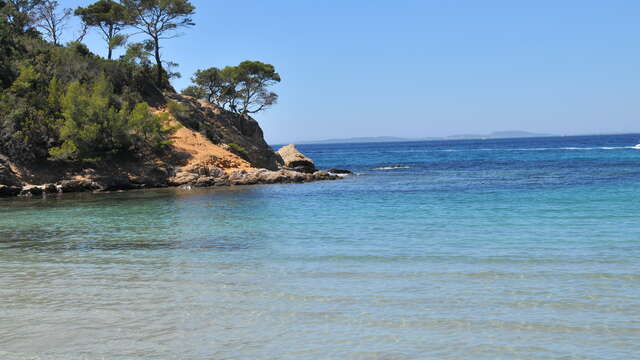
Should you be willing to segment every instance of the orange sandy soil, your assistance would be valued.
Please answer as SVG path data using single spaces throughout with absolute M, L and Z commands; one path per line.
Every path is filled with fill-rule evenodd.
M 145 168 L 152 164 L 159 165 L 168 164 L 175 168 L 177 173 L 191 169 L 203 167 L 214 166 L 224 169 L 228 173 L 240 169 L 252 169 L 251 164 L 247 161 L 222 147 L 213 143 L 200 133 L 180 125 L 169 138 L 172 142 L 169 150 L 159 157 L 148 153 L 145 159 L 133 160 L 123 160 L 116 163 L 103 163 L 91 166 L 96 172 L 106 174 L 126 174 L 133 175 L 143 173 Z M 35 184 L 54 183 L 64 178 L 69 179 L 84 179 L 88 173 L 86 167 L 78 164 L 58 165 L 52 167 L 51 164 L 31 164 L 27 167 L 21 166 L 11 166 L 23 184 Z M 172 118 L 168 125 L 175 126 L 180 124 Z M 165 112 L 163 109 L 155 113 Z M 89 170 L 89 174 L 95 171 Z
M 190 129 L 184 127 L 180 127 L 168 138 L 174 142 L 170 145 L 173 153 L 182 160 L 176 168 L 178 172 L 182 169 L 193 168 L 191 167 L 213 165 L 223 169 L 228 172 L 238 169 L 248 169 L 253 168 L 249 162 L 217 145 L 214 144 L 203 135 Z M 174 126 L 178 124 L 175 120 L 171 120 L 170 125 Z

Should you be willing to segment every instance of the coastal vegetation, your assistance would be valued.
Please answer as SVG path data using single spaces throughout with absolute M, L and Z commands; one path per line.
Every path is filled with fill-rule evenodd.
M 242 154 L 247 155 L 248 153 L 248 151 L 242 146 L 238 144 L 234 143 L 229 143 L 228 145 L 236 152 Z
M 161 153 L 170 142 L 169 135 L 177 128 L 170 123 L 169 114 L 177 120 L 191 116 L 189 108 L 166 98 L 166 93 L 176 93 L 169 80 L 181 75 L 173 70 L 177 64 L 167 60 L 161 51 L 166 40 L 178 36 L 178 30 L 193 27 L 194 4 L 187 0 L 99 0 L 89 6 L 63 10 L 55 0 L 0 0 L 0 152 L 16 162 L 56 162 L 75 163 L 92 162 L 143 153 Z M 249 115 L 266 109 L 276 103 L 278 96 L 269 87 L 282 80 L 272 65 L 256 61 L 246 61 L 220 69 L 214 67 L 196 72 L 192 80 L 194 84 L 182 92 L 187 95 L 206 100 L 236 114 Z M 96 31 L 104 38 L 106 49 L 106 59 L 95 54 L 83 42 L 88 31 Z M 80 31 L 71 31 L 68 25 L 71 16 L 78 16 L 82 24 Z M 155 111 L 158 107 L 167 108 L 168 113 Z M 122 54 L 116 58 L 115 51 L 122 48 Z
M 94 27 L 100 31 L 106 43 L 108 51 L 107 59 L 111 60 L 113 51 L 116 48 L 122 46 L 126 43 L 127 36 L 122 33 L 125 28 L 133 22 L 127 14 L 126 7 L 114 1 L 108 0 L 101 0 L 84 8 L 80 7 L 75 10 L 75 15 L 79 16 L 83 24 L 83 29 Z
M 278 96 L 275 92 L 269 91 L 268 88 L 281 80 L 280 76 L 272 65 L 256 61 L 244 61 L 237 66 L 228 66 L 222 69 L 214 67 L 197 71 L 192 79 L 194 85 L 184 89 L 182 94 L 199 98 L 203 98 L 216 105 L 240 114 L 249 114 L 261 111 L 277 103 Z

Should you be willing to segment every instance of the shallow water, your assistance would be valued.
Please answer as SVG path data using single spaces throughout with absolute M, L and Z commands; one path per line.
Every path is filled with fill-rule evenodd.
M 299 147 L 322 167 L 351 168 L 362 174 L 334 182 L 185 191 L 171 189 L 108 194 L 67 194 L 41 199 L 0 199 L 0 358 L 5 359 L 161 359 L 634 359 L 640 352 L 640 151 L 628 148 L 640 141 L 640 135 L 561 138 L 303 146 Z M 392 166 L 409 167 L 389 170 L 373 170 Z

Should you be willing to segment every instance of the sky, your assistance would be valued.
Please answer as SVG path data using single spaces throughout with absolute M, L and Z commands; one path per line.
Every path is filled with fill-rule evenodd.
M 259 121 L 270 144 L 333 138 L 392 136 L 417 138 L 463 134 L 485 134 L 495 131 L 518 130 L 562 135 L 631 132 L 640 132 L 640 1 L 581 1 L 411 0 L 249 0 L 239 1 L 191 0 L 196 7 L 195 27 L 181 30 L 181 37 L 163 42 L 162 54 L 166 60 L 177 62 L 182 78 L 172 81 L 177 91 L 189 85 L 192 74 L 198 69 L 236 65 L 244 60 L 257 60 L 274 65 L 283 81 L 273 88 L 280 96 L 278 105 L 253 116 Z M 107 52 L 104 43 L 94 31 L 84 40 L 93 52 L 103 55 Z M 74 8 L 93 1 L 60 0 L 61 6 Z M 144 36 L 138 34 L 130 41 L 142 41 Z

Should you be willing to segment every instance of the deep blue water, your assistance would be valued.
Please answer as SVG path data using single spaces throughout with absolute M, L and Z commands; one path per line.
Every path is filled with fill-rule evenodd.
M 640 351 L 640 150 L 633 149 L 640 135 L 570 137 L 298 146 L 322 168 L 350 168 L 358 174 L 333 182 L 193 190 L 158 190 L 96 195 L 82 194 L 31 200 L 15 199 L 0 200 L 0 359 L 48 358 L 293 359 L 635 359 Z

